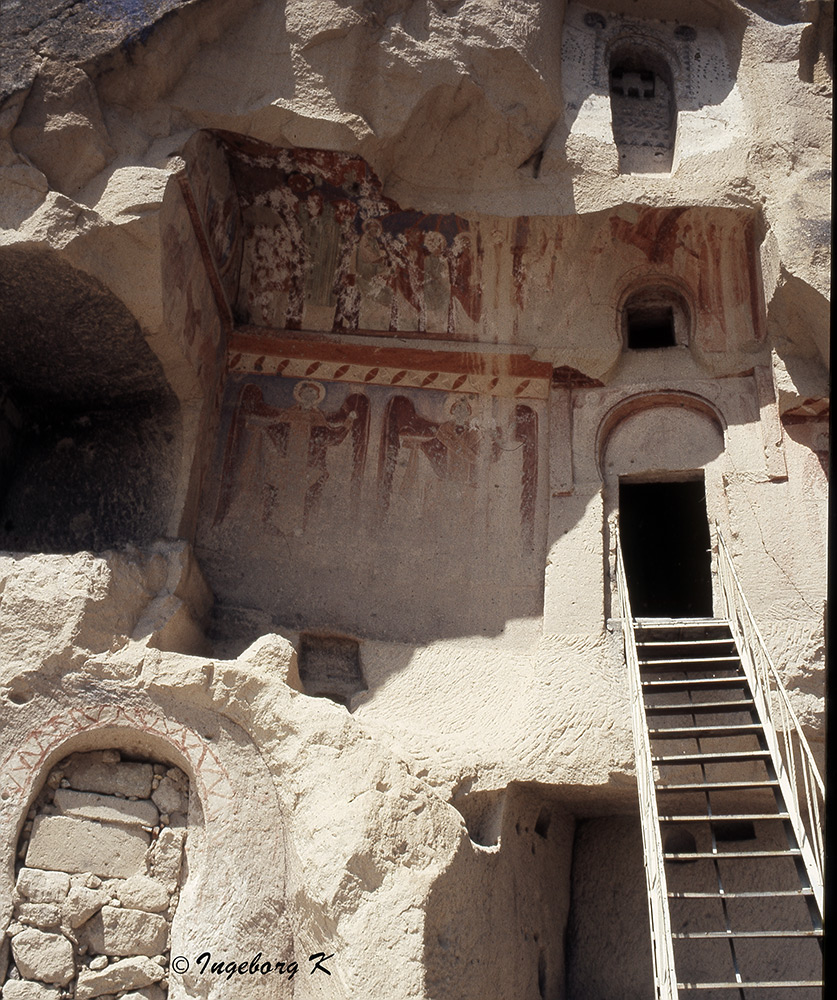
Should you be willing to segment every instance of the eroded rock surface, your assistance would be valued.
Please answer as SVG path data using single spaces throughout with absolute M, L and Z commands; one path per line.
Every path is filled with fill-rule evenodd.
M 5 1000 L 266 996 L 561 1000 L 645 1000 L 652 988 L 628 690 L 615 579 L 621 483 L 700 484 L 707 613 L 723 614 L 715 530 L 726 538 L 745 593 L 817 757 L 822 757 L 828 413 L 829 224 L 833 5 L 829 2 L 496 0 L 156 0 L 51 4 L 3 4 L 0 106 L 0 569 L 0 869 L 16 879 L 0 886 L 0 976 Z M 260 981 L 199 972 L 203 952 L 219 963 L 260 955 L 283 969 Z M 330 977 L 307 968 L 315 954 L 329 955 Z M 780 970 L 785 959 L 763 951 L 755 964 Z

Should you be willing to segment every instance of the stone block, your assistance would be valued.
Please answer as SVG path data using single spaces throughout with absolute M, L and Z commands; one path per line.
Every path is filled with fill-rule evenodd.
M 89 872 L 84 873 L 76 873 L 70 876 L 70 883 L 71 889 L 75 887 L 85 887 L 91 889 L 98 889 L 103 887 L 103 881 L 99 877 Z
M 83 792 L 70 789 L 57 789 L 54 798 L 54 805 L 62 814 L 109 823 L 154 827 L 159 823 L 159 813 L 154 804 L 146 800 L 132 801 L 122 798 L 90 792 Z
M 158 985 L 153 985 L 140 990 L 131 992 L 122 995 L 120 1000 L 166 1000 L 166 993 Z
M 67 896 L 70 886 L 69 876 L 59 871 L 47 871 L 30 868 L 22 868 L 17 876 L 16 889 L 19 895 L 26 898 L 32 903 L 61 903 Z
M 164 777 L 155 791 L 151 795 L 152 800 L 162 813 L 185 812 L 186 805 L 181 791 L 172 779 L 168 777 Z
M 146 876 L 137 875 L 115 885 L 115 889 L 117 897 L 123 906 L 130 908 L 152 912 L 160 912 L 166 910 L 169 904 L 169 894 L 162 884 Z
M 126 877 L 141 872 L 150 838 L 146 833 L 138 829 L 99 824 L 94 821 L 64 816 L 42 816 L 35 819 L 26 858 L 27 867 L 74 873 L 90 872 L 103 877 Z
M 21 903 L 16 909 L 16 917 L 21 923 L 43 928 L 52 928 L 59 925 L 61 917 L 61 907 L 54 903 L 33 903 Z
M 108 893 L 100 889 L 91 889 L 84 886 L 73 886 L 70 891 L 62 909 L 62 916 L 64 921 L 69 927 L 74 929 L 79 927 L 91 918 L 110 898 Z
M 153 772 L 152 765 L 139 763 L 121 762 L 112 763 L 103 759 L 101 753 L 80 754 L 71 758 L 63 767 L 64 777 L 73 789 L 110 795 L 134 796 L 139 799 L 150 798 Z
M 75 964 L 73 948 L 70 942 L 61 934 L 47 932 L 34 928 L 27 928 L 12 939 L 12 952 L 16 966 L 24 978 L 38 980 L 42 982 L 64 986 L 72 979 L 75 973 Z
M 159 915 L 138 910 L 106 905 L 85 926 L 82 933 L 85 942 L 91 951 L 111 956 L 129 956 L 144 955 L 150 957 L 166 951 L 168 928 L 167 921 Z
M 149 875 L 164 885 L 168 892 L 172 892 L 178 885 L 182 860 L 182 853 L 186 830 L 166 828 L 161 831 L 157 840 L 148 850 L 146 863 Z
M 55 987 L 47 986 L 41 983 L 27 980 L 8 980 L 3 986 L 2 992 L 3 1000 L 58 1000 L 61 991 Z
M 89 1000 L 109 994 L 144 988 L 158 982 L 165 974 L 164 969 L 157 963 L 146 957 L 131 957 L 112 964 L 100 971 L 85 969 L 79 970 L 75 993 L 75 1000 Z

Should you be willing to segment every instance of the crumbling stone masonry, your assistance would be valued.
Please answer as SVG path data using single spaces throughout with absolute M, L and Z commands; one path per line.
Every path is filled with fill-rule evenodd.
M 166 996 L 170 925 L 179 897 L 183 848 L 186 835 L 189 786 L 183 771 L 158 763 L 123 760 L 117 749 L 70 755 L 50 771 L 44 787 L 28 812 L 20 841 L 13 921 L 10 926 L 12 961 L 2 993 L 5 998 L 70 997 L 86 1000 L 103 995 L 161 1000 Z

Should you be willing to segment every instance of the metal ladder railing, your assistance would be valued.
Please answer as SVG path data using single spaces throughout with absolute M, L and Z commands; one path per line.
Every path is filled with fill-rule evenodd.
M 653 763 L 644 705 L 634 628 L 621 547 L 617 530 L 616 541 L 616 562 L 617 584 L 630 689 L 632 722 L 638 795 L 641 815 L 641 823 L 651 937 L 656 1000 L 679 1000 L 677 987 L 665 872 L 664 856 L 655 791 Z
M 718 572 L 725 613 L 738 648 L 743 668 L 752 692 L 776 773 L 821 917 L 824 906 L 824 849 L 823 826 L 825 793 L 823 781 L 806 738 L 745 597 L 725 540 L 716 522 L 718 549 Z
M 746 601 L 724 539 L 718 530 L 718 573 L 726 617 L 716 622 L 729 627 L 757 714 L 787 814 L 810 885 L 807 892 L 818 909 L 820 927 L 823 907 L 823 844 L 824 788 L 813 755 Z M 638 792 L 641 817 L 656 996 L 657 1000 L 678 1000 L 678 984 L 675 969 L 673 938 L 672 930 L 665 870 L 666 857 L 661 838 L 660 817 L 656 801 L 655 766 L 647 717 L 636 631 L 640 625 L 632 616 L 622 550 L 616 530 L 616 572 L 630 690 Z M 736 968 L 736 979 L 742 984 Z

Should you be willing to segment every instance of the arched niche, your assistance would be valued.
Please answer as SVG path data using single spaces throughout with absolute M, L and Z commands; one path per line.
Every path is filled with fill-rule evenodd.
M 0 549 L 29 552 L 95 550 L 131 542 L 142 544 L 164 534 L 173 500 L 181 437 L 179 405 L 133 314 L 105 286 L 62 260 L 56 252 L 16 247 L 0 253 L 0 468 L 4 473 L 0 491 Z
M 705 548 L 713 536 L 712 527 L 715 521 L 725 521 L 724 489 L 722 476 L 725 459 L 725 424 L 721 415 L 713 405 L 701 397 L 692 394 L 671 392 L 638 394 L 623 401 L 609 411 L 600 425 L 597 442 L 597 456 L 604 487 L 605 530 L 611 585 L 605 596 L 606 615 L 610 616 L 618 606 L 615 584 L 616 541 L 619 518 L 620 484 L 657 484 L 664 492 L 666 484 L 701 483 L 705 492 Z M 707 582 L 707 601 L 713 602 L 711 582 Z M 706 571 L 712 573 L 711 561 Z
M 92 703 L 74 707 L 47 718 L 37 716 L 34 699 L 24 710 L 31 728 L 0 764 L 0 933 L 5 931 L 13 917 L 12 900 L 20 860 L 18 850 L 27 834 L 28 812 L 37 803 L 56 766 L 73 756 L 117 752 L 131 762 L 156 762 L 180 769 L 189 781 L 189 807 L 186 815 L 184 868 L 178 891 L 179 901 L 171 923 L 170 954 L 190 957 L 190 967 L 184 971 L 166 970 L 174 996 L 207 996 L 214 978 L 201 976 L 194 959 L 208 948 L 220 955 L 241 952 L 253 956 L 269 940 L 273 959 L 293 957 L 293 939 L 285 903 L 286 852 L 283 817 L 272 780 L 257 750 L 245 732 L 222 716 L 204 712 L 186 713 L 187 721 L 170 712 L 164 715 L 157 706 L 140 698 L 130 705 Z M 287 980 L 281 975 L 264 985 L 265 1000 L 287 996 Z M 5 978 L 9 948 L 7 938 L 0 940 L 0 982 Z M 247 854 L 247 865 L 238 865 L 236 879 L 227 876 L 238 850 Z
M 726 423 L 720 411 L 709 401 L 696 394 L 672 391 L 639 393 L 622 400 L 606 413 L 599 425 L 596 442 L 596 457 L 599 471 L 606 486 L 623 475 L 647 474 L 703 467 L 719 458 L 725 447 Z
M 104 749 L 70 754 L 52 767 L 27 815 L 16 851 L 22 866 L 16 873 L 11 933 L 12 965 L 5 978 L 4 995 L 37 995 L 55 985 L 88 997 L 95 989 L 151 989 L 150 996 L 161 998 L 158 985 L 168 973 L 170 932 L 186 873 L 183 863 L 189 812 L 192 826 L 200 825 L 197 801 L 190 806 L 189 780 L 184 771 L 146 750 L 127 754 L 115 746 Z
M 671 171 L 676 137 L 677 109 L 673 73 L 669 61 L 663 54 L 640 39 L 622 39 L 612 47 L 609 56 L 609 83 L 613 133 L 619 156 L 620 173 L 666 173 Z
M 623 296 L 619 311 L 621 337 L 624 350 L 645 350 L 689 345 L 692 333 L 692 311 L 685 295 L 677 288 L 667 283 L 652 280 L 635 287 Z

